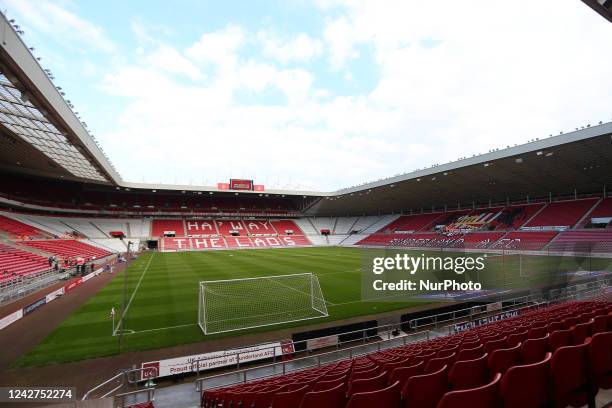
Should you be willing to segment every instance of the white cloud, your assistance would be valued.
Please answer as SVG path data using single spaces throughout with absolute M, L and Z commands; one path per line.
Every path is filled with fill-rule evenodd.
M 80 17 L 73 12 L 55 3 L 45 0 L 2 0 L 3 7 L 7 9 L 9 16 L 16 16 L 19 24 L 23 24 L 28 25 L 45 34 L 56 37 L 66 43 L 78 43 L 90 47 L 94 47 L 108 53 L 115 51 L 116 47 L 114 43 L 109 39 L 101 28 L 94 24 Z
M 262 43 L 264 55 L 269 56 L 285 64 L 291 61 L 296 61 L 301 62 L 310 60 L 315 57 L 319 56 L 322 52 L 322 44 L 320 40 L 314 39 L 305 33 L 301 33 L 290 39 L 282 39 L 277 35 L 271 32 L 261 31 L 258 34 L 258 40 Z
M 146 62 L 150 64 L 152 67 L 157 68 L 163 71 L 175 74 L 185 75 L 194 80 L 202 79 L 204 76 L 198 68 L 180 52 L 173 48 L 168 46 L 161 46 L 152 53 L 146 56 Z
M 153 179 L 175 182 L 164 174 L 175 174 L 178 181 L 201 180 L 202 173 L 212 182 L 235 176 L 259 175 L 261 182 L 297 185 L 329 190 L 502 147 L 595 121 L 610 119 L 612 56 L 608 51 L 612 27 L 584 5 L 570 0 L 506 3 L 502 15 L 498 11 L 499 3 L 481 0 L 466 5 L 450 1 L 441 14 L 437 3 L 417 1 L 398 1 L 381 7 L 378 1 L 339 3 L 325 0 L 325 11 L 334 9 L 320 33 L 308 33 L 308 40 L 299 40 L 302 30 L 282 40 L 265 31 L 251 37 L 243 28 L 231 24 L 216 32 L 206 33 L 185 51 L 169 48 L 155 55 L 151 53 L 134 65 L 118 67 L 104 78 L 103 89 L 128 101 L 113 131 L 99 136 L 126 179 L 140 180 L 144 168 Z M 307 68 L 308 60 L 326 54 L 335 78 L 350 78 L 351 85 L 363 85 L 361 94 L 344 94 L 326 81 L 328 73 Z M 356 58 L 377 76 L 364 84 L 362 69 L 352 70 L 350 62 Z M 176 73 L 195 80 L 197 71 L 208 74 L 207 81 L 188 84 L 175 78 Z M 250 101 L 236 98 L 240 90 L 254 96 Z M 272 91 L 281 92 L 287 100 L 278 100 Z M 321 38 L 324 44 L 313 46 L 314 38 Z M 309 47 L 294 48 L 301 41 Z M 265 54 L 253 54 L 253 48 Z
M 240 27 L 233 25 L 229 25 L 224 29 L 217 32 L 211 32 L 203 34 L 197 42 L 187 49 L 186 54 L 188 57 L 199 63 L 210 63 L 218 65 L 220 69 L 228 70 L 234 67 L 236 63 L 236 51 L 244 44 L 245 38 L 243 31 Z

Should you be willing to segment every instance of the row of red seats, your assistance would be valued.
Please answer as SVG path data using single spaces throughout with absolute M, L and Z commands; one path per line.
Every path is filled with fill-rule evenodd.
M 612 388 L 612 305 L 608 302 L 572 303 L 526 313 L 522 316 L 482 327 L 466 332 L 387 350 L 352 360 L 240 385 L 203 392 L 201 402 L 203 407 L 342 408 L 378 407 L 385 408 L 425 408 L 466 406 L 475 407 L 522 407 L 539 407 L 552 401 L 557 408 L 571 404 L 584 404 L 593 397 L 597 388 Z
M 0 243 L 0 283 L 4 283 L 18 279 L 23 276 L 26 276 L 44 271 L 49 269 L 48 261 L 44 257 L 25 251 L 20 250 Z
M 45 235 L 40 232 L 40 231 L 33 227 L 29 225 L 5 216 L 0 215 L 0 230 L 12 237 L 36 237 Z
M 581 230 L 567 231 L 560 233 L 558 237 L 549 246 L 549 250 L 563 252 L 589 252 L 612 253 L 612 231 L 609 229 L 603 229 L 599 230 Z
M 578 222 L 595 204 L 598 199 L 585 199 L 579 200 L 554 202 L 549 204 L 525 225 L 527 227 L 574 227 Z
M 291 220 L 277 220 L 221 219 L 154 219 L 152 223 L 152 236 L 157 237 L 163 236 L 165 232 L 173 231 L 177 237 L 194 236 L 209 236 L 213 235 L 232 236 L 232 232 L 237 232 L 242 236 L 281 235 L 304 235 L 303 231 Z
M 24 241 L 19 244 L 32 248 L 36 248 L 47 253 L 53 254 L 65 259 L 80 257 L 88 261 L 92 259 L 99 259 L 112 254 L 110 252 L 77 240 L 66 240 L 60 239 L 58 240 L 40 240 Z

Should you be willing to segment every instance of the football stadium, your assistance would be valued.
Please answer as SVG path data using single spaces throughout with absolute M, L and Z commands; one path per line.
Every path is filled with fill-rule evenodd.
M 106 57 L 108 65 L 92 66 L 87 44 L 109 54 L 119 52 L 93 21 L 113 19 L 118 9 L 87 21 L 75 3 L 2 1 L 0 60 L 0 407 L 264 408 L 611 407 L 612 399 L 612 120 L 609 54 L 592 44 L 591 35 L 612 45 L 612 1 L 571 0 L 546 15 L 529 15 L 513 29 L 527 28 L 527 20 L 550 20 L 571 32 L 574 18 L 588 34 L 575 40 L 579 63 L 566 69 L 583 78 L 594 76 L 595 89 L 564 86 L 551 92 L 550 105 L 568 103 L 574 115 L 604 112 L 609 116 L 553 133 L 533 134 L 529 120 L 556 127 L 554 106 L 540 106 L 527 94 L 483 102 L 503 110 L 516 103 L 531 111 L 524 123 L 498 112 L 489 124 L 451 128 L 467 119 L 432 116 L 427 97 L 393 117 L 345 99 L 326 111 L 327 92 L 314 92 L 307 103 L 294 96 L 298 67 L 272 74 L 251 56 L 241 62 L 229 53 L 233 43 L 264 42 L 264 52 L 288 66 L 334 51 L 353 23 L 352 46 L 338 50 L 344 61 L 332 60 L 331 77 L 347 68 L 343 81 L 356 87 L 369 67 L 356 43 L 383 43 L 372 55 L 382 66 L 402 63 L 401 59 L 382 56 L 390 47 L 409 48 L 402 31 L 369 24 L 384 17 L 410 18 L 384 2 L 373 5 L 317 4 L 327 25 L 320 43 L 301 33 L 293 45 L 281 46 L 269 31 L 242 33 L 232 21 L 249 12 L 226 15 L 219 4 L 201 2 L 227 26 L 222 34 L 209 32 L 183 54 L 175 54 L 154 35 L 176 36 L 193 29 L 189 24 L 166 31 L 151 21 L 135 19 L 130 27 L 142 44 L 164 50 L 154 59 L 139 48 L 134 54 L 145 63 L 204 82 L 221 72 L 239 72 L 232 80 L 252 74 L 262 81 L 277 81 L 296 117 L 275 106 L 259 105 L 253 110 L 235 108 L 219 121 L 219 135 L 203 134 L 185 142 L 173 129 L 207 128 L 208 117 L 182 123 L 189 114 L 223 115 L 222 91 L 213 94 L 220 102 L 189 113 L 180 111 L 204 94 L 180 81 L 176 89 L 163 78 L 134 69 L 126 83 L 110 72 L 125 62 L 120 56 Z M 330 125 L 322 139 L 312 136 L 336 114 L 350 123 L 350 145 L 338 140 L 337 156 L 324 149 L 336 128 Z M 369 136 L 371 129 L 395 132 L 407 121 L 419 133 L 430 122 L 441 123 L 440 133 L 419 139 L 403 133 L 397 140 Z M 471 12 L 492 31 L 508 28 L 492 22 L 506 5 L 483 2 Z M 383 159 L 358 161 L 359 150 L 393 156 L 403 148 L 411 151 L 397 155 L 402 171 L 390 177 Z M 427 20 L 446 22 L 445 5 L 409 5 L 416 28 L 422 11 Z M 460 103 L 454 84 L 442 81 L 426 90 L 435 100 L 439 86 L 448 106 Z M 104 95 L 104 84 L 81 90 L 81 73 L 87 81 L 100 72 L 121 90 Z M 146 96 L 121 113 L 115 109 L 138 82 Z M 86 122 L 89 114 L 104 134 L 107 122 L 117 123 L 122 131 L 96 139 Z M 499 146 L 482 153 L 472 149 L 471 135 L 488 131 L 499 126 L 499 134 L 472 136 Z M 275 100 L 277 94 L 260 84 L 238 92 L 245 107 L 258 91 Z M 81 44 L 67 50 L 39 49 L 53 32 L 61 33 L 59 42 Z M 435 36 L 420 41 L 421 50 L 408 58 L 431 58 L 422 52 L 446 47 Z M 421 87 L 408 71 L 409 88 L 391 91 L 394 99 L 412 99 L 409 89 Z M 290 132 L 301 144 L 260 134 L 261 128 Z M 541 31 L 551 49 L 541 50 L 544 59 L 566 52 Z M 307 187 L 301 180 L 329 180 L 338 187 Z M 195 67 L 206 58 L 218 65 L 216 74 Z M 290 29 L 267 16 L 256 26 Z M 278 182 L 282 166 L 300 182 Z M 87 112 L 80 115 L 67 93 L 75 93 Z M 522 86 L 513 78 L 498 79 L 505 90 Z M 529 70 L 539 71 L 538 55 L 527 54 Z M 470 85 L 487 84 L 488 77 L 468 74 Z M 233 138 L 233 133 L 253 128 L 253 138 Z M 103 149 L 108 144 L 118 157 L 118 168 Z M 59 86 L 49 66 L 61 73 L 65 89 Z M 154 181 L 135 181 L 134 174 L 149 174 Z M 426 165 L 410 171 L 416 157 Z M 214 47 L 223 34 L 232 41 Z M 510 43 L 529 36 L 510 34 Z M 368 123 L 381 118 L 381 128 Z M 434 65 L 448 61 L 437 55 Z

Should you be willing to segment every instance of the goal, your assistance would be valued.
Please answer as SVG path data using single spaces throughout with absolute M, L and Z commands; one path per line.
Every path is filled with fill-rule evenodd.
M 246 329 L 324 317 L 328 316 L 326 305 L 317 276 L 311 273 L 238 279 L 209 281 L 199 282 L 199 304 L 198 323 L 205 335 Z

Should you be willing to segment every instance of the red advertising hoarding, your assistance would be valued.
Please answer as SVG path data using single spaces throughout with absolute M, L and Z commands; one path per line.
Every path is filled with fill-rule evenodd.
M 229 190 L 230 188 L 230 184 L 228 183 L 217 183 L 217 188 L 220 190 Z
M 265 191 L 264 185 L 255 185 L 253 186 L 254 191 L 258 191 L 261 192 Z

